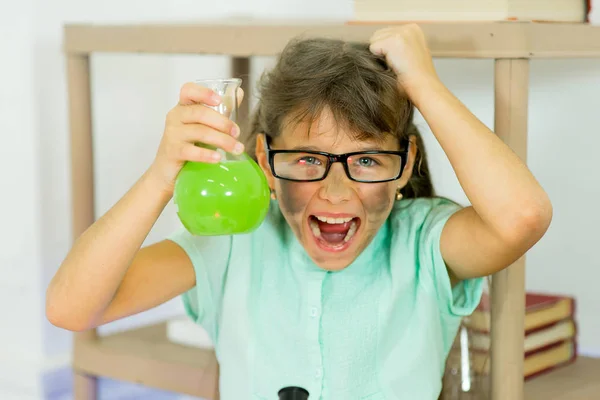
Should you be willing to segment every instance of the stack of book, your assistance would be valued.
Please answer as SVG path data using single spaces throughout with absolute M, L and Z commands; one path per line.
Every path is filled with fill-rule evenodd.
M 577 358 L 577 326 L 575 318 L 575 299 L 571 297 L 534 293 L 527 293 L 525 303 L 524 358 L 524 376 L 525 380 L 571 363 Z M 490 349 L 491 339 L 490 335 L 491 321 L 489 296 L 485 293 L 476 311 L 469 317 L 464 319 L 464 325 L 468 332 L 468 342 L 470 366 L 474 373 L 485 376 L 489 375 L 491 356 Z M 460 350 L 461 342 L 457 339 L 451 353 L 456 357 Z M 463 339 L 462 345 L 466 344 Z
M 381 22 L 398 21 L 539 21 L 564 22 L 586 22 L 591 8 L 591 0 L 465 0 L 456 1 L 440 0 L 354 0 L 354 21 L 377 21 Z

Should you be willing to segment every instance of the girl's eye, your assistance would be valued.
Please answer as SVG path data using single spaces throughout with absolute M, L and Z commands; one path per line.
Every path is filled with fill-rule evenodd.
M 305 165 L 318 165 L 320 164 L 320 160 L 315 157 L 311 156 L 307 156 L 303 157 L 298 160 L 298 164 Z
M 368 157 L 361 157 L 357 160 L 357 164 L 361 167 L 370 167 L 374 166 L 378 164 L 377 161 L 372 158 Z

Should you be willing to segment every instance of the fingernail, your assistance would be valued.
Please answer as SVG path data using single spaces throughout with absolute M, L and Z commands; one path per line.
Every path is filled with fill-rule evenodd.
M 221 98 L 218 94 L 214 93 L 213 93 L 211 97 L 212 101 L 217 105 L 221 103 Z
M 234 154 L 242 154 L 242 153 L 244 150 L 244 146 L 243 144 L 238 142 L 235 146 L 234 149 Z
M 214 152 L 212 155 L 212 159 L 216 161 L 220 161 L 221 157 L 221 156 L 218 152 Z
M 240 133 L 240 129 L 238 125 L 236 124 L 234 124 L 231 130 L 231 133 L 234 138 L 235 138 L 239 137 Z

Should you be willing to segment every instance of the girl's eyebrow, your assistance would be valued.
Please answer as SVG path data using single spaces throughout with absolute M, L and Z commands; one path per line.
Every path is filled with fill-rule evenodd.
M 291 150 L 306 151 L 323 151 L 313 146 L 299 145 L 291 148 Z
M 386 149 L 382 149 L 381 146 L 380 146 L 373 144 L 374 145 L 369 145 L 363 146 L 352 151 L 350 152 L 376 151 L 383 151 Z M 305 151 L 310 151 L 323 152 L 323 150 L 313 146 L 301 145 L 300 145 L 290 148 L 290 150 Z M 332 153 L 334 152 L 329 152 Z

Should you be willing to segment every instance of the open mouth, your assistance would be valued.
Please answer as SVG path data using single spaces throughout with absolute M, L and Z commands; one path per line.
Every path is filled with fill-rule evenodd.
M 328 251 L 342 251 L 349 247 L 359 228 L 361 223 L 360 217 L 335 217 L 337 218 L 323 216 L 311 215 L 309 218 L 309 227 L 319 247 Z

